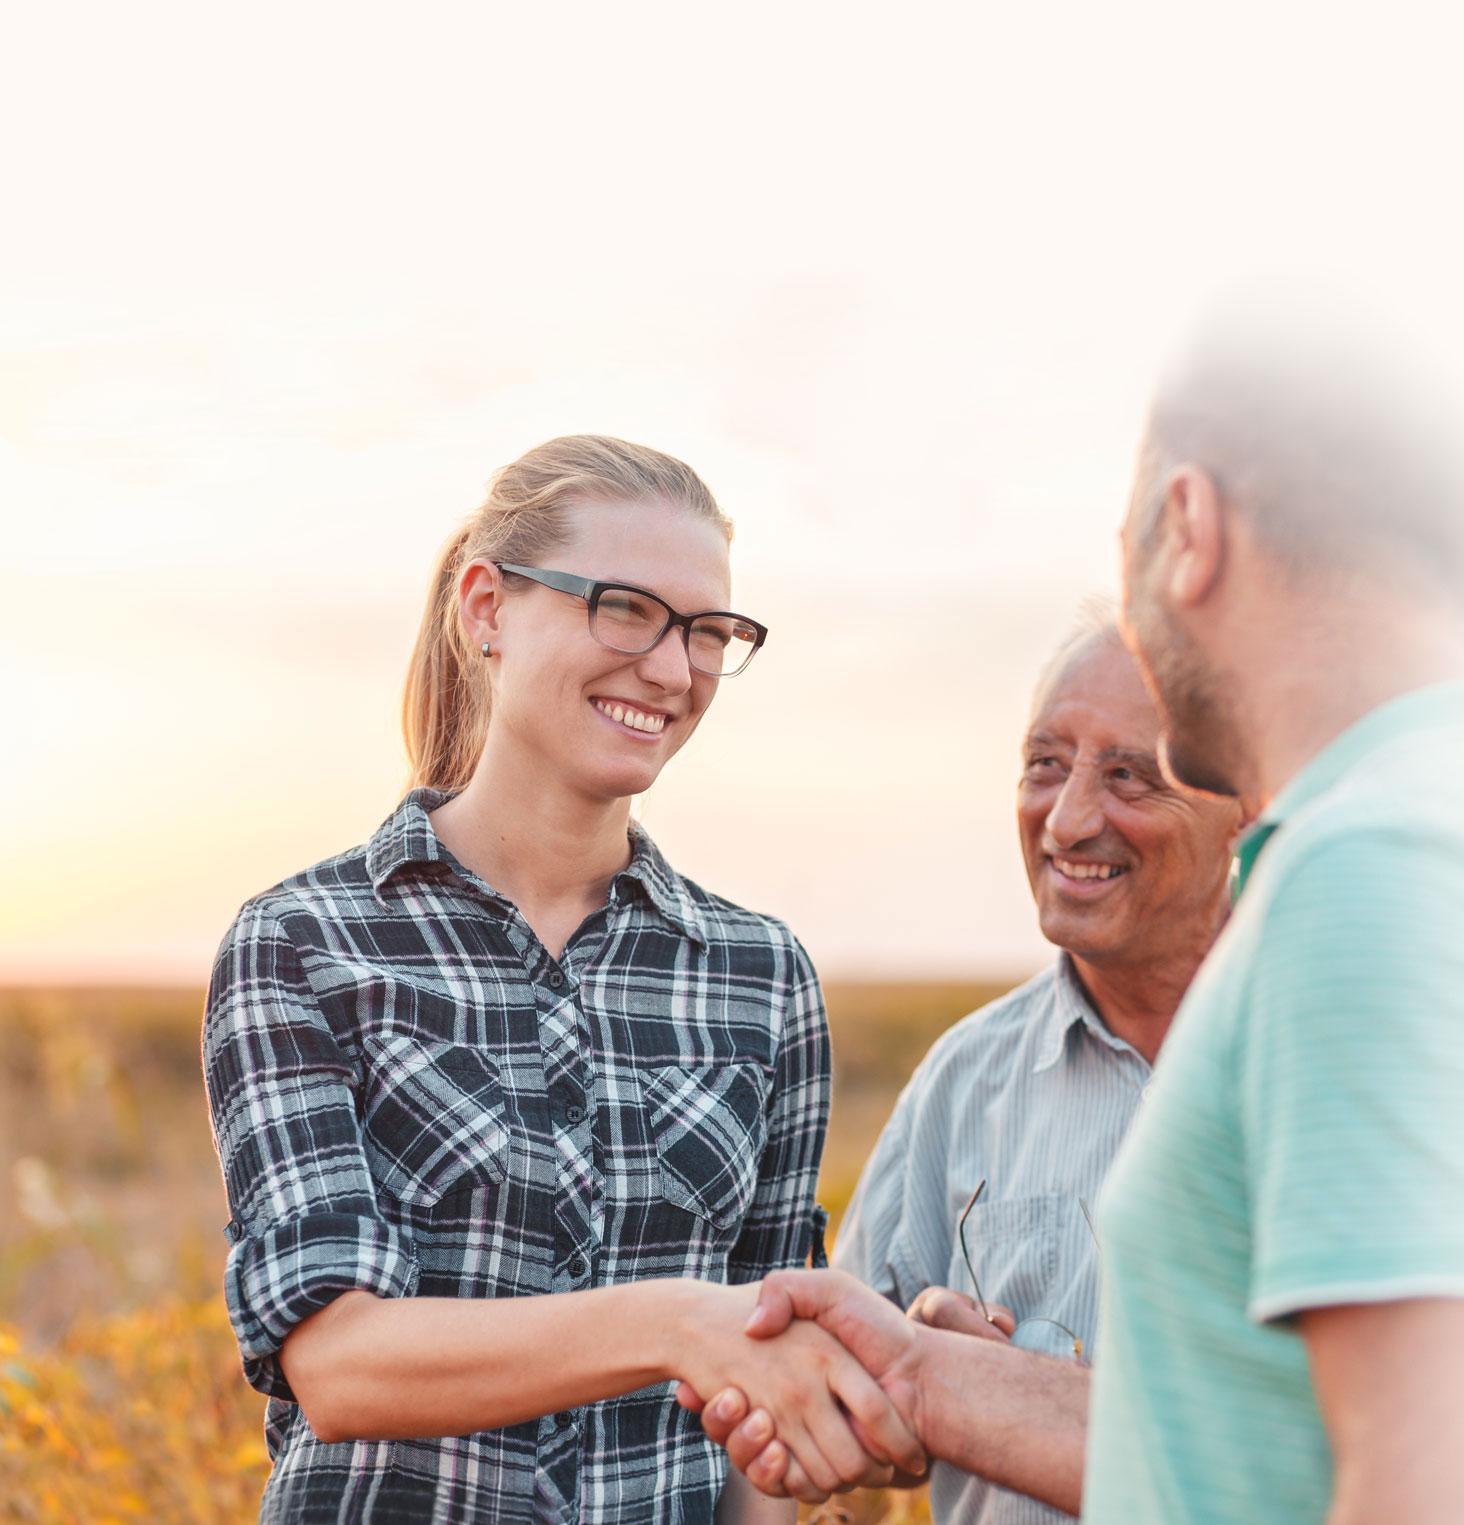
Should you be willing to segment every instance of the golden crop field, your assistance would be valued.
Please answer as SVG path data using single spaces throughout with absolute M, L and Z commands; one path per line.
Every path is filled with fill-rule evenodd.
M 201 993 L 187 989 L 0 990 L 0 1523 L 58 1525 L 231 1525 L 253 1519 L 268 1465 L 261 1432 L 262 1400 L 244 1384 L 221 1299 L 224 1203 L 198 1063 Z M 834 984 L 827 989 L 836 1060 L 835 1104 L 820 1193 L 836 1222 L 898 1090 L 933 1038 L 957 1017 L 1001 992 L 1006 985 Z M 856 1496 L 824 1511 L 825 1519 L 912 1521 L 928 1518 L 921 1495 Z

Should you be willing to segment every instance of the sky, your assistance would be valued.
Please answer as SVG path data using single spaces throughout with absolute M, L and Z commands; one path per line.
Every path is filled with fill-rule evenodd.
M 0 136 L 7 235 L 0 242 L 0 787 L 7 872 L 0 884 L 0 981 L 201 981 L 238 905 L 282 876 L 367 837 L 400 799 L 406 767 L 396 716 L 433 557 L 498 466 L 550 435 L 586 430 L 640 439 L 691 461 L 736 523 L 735 601 L 773 629 L 753 668 L 723 688 L 699 733 L 636 808 L 675 865 L 711 889 L 789 919 L 827 975 L 911 978 L 1025 974 L 1051 955 L 1034 927 L 1012 823 L 1017 753 L 1032 678 L 1085 595 L 1116 589 L 1116 537 L 1148 389 L 1172 335 L 1210 294 L 1260 271 L 1347 284 L 1461 341 L 1457 46 L 1432 7 L 1351 20 L 1336 7 L 672 6 L 260 5 L 241 12 L 143 1 L 129 8 L 50 4 L 12 22 L 0 59 Z

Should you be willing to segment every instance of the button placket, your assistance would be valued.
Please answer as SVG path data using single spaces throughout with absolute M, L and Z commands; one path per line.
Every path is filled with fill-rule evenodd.
M 586 1029 L 572 957 L 567 951 L 557 963 L 538 946 L 529 969 L 537 990 L 548 1114 L 561 1135 L 558 1154 L 555 1209 L 556 1271 L 552 1282 L 557 1291 L 580 1290 L 593 1284 L 593 1262 L 601 1229 L 597 1207 L 602 1188 L 588 1184 L 596 1172 L 589 1118 L 590 1033 Z

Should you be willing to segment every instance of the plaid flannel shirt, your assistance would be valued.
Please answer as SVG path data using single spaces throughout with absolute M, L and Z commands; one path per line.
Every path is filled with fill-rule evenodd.
M 733 906 L 675 874 L 644 832 L 632 827 L 632 860 L 556 962 L 510 903 L 448 853 L 427 818 L 449 793 L 415 789 L 366 844 L 308 869 L 245 903 L 221 947 L 212 974 L 203 1033 L 204 1070 L 230 1211 L 225 1294 L 249 1383 L 270 1397 L 264 1426 L 273 1464 L 260 1518 L 291 1522 L 710 1521 L 726 1462 L 663 1385 L 502 1429 L 428 1440 L 322 1443 L 309 1428 L 277 1360 L 282 1342 L 298 1323 L 350 1288 L 387 1296 L 517 1297 L 670 1276 L 741 1282 L 805 1260 L 829 1099 L 829 1048 L 821 994 L 804 950 L 780 922 Z

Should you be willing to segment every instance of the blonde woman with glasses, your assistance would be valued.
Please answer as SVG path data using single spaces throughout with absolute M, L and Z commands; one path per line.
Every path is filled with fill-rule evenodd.
M 764 643 L 764 626 L 730 610 L 729 524 L 691 468 L 650 448 L 582 435 L 541 445 L 497 474 L 484 505 L 448 544 L 434 578 L 406 689 L 405 727 L 414 787 L 370 839 L 249 899 L 224 940 L 213 973 L 203 1034 L 206 1080 L 231 1213 L 225 1293 L 249 1382 L 269 1398 L 265 1426 L 272 1462 L 261 1518 L 280 1521 L 674 1521 L 790 1519 L 791 1503 L 755 1499 L 671 1396 L 674 1378 L 707 1392 L 737 1385 L 778 1416 L 778 1429 L 823 1491 L 869 1473 L 852 1422 L 889 1462 L 920 1466 L 918 1449 L 877 1387 L 838 1343 L 808 1324 L 769 1344 L 743 1335 L 762 1275 L 807 1258 L 829 1095 L 829 1048 L 819 985 L 802 947 L 779 921 L 734 906 L 677 874 L 629 812 L 692 734 L 719 689 Z

